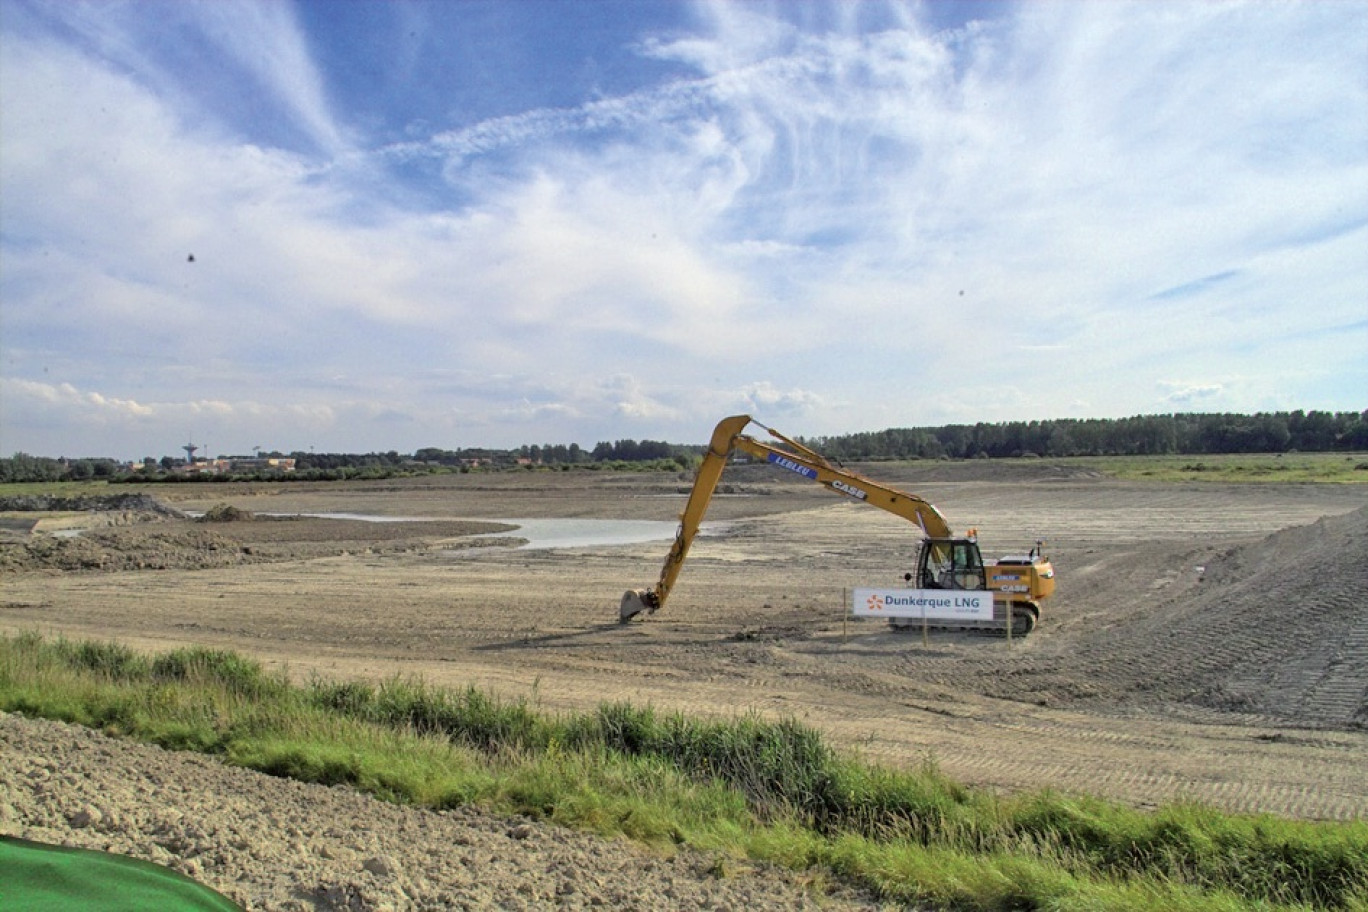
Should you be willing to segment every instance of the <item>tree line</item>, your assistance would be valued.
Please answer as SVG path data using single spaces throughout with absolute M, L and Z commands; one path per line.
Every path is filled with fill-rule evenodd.
M 111 479 L 126 470 L 116 460 L 104 458 L 58 459 L 31 456 L 22 452 L 6 458 L 0 458 L 0 482 L 33 482 L 98 479 Z
M 1299 411 L 1245 414 L 1164 414 L 1115 419 L 1065 419 L 897 429 L 800 440 L 827 457 L 847 461 L 866 461 L 923 459 L 1002 458 L 1027 456 L 1180 455 L 1353 451 L 1368 450 L 1368 412 Z
M 1065 419 L 909 428 L 797 439 L 828 457 L 844 461 L 1086 456 L 1091 455 L 1203 455 L 1253 453 L 1368 451 L 1368 412 L 1295 411 L 1253 414 L 1164 414 L 1115 419 Z M 464 448 L 460 449 L 422 448 L 409 455 L 392 451 L 361 454 L 263 451 L 259 457 L 293 457 L 297 469 L 290 477 L 306 480 L 387 476 L 428 472 L 546 466 L 689 468 L 705 450 L 704 444 L 684 445 L 658 441 L 626 439 L 599 443 L 588 451 L 575 444 L 525 445 L 515 449 Z M 180 478 L 185 459 L 147 457 L 138 473 L 109 458 L 54 459 L 18 453 L 0 460 L 0 483 L 99 479 L 144 480 Z M 217 476 L 221 481 L 240 476 Z

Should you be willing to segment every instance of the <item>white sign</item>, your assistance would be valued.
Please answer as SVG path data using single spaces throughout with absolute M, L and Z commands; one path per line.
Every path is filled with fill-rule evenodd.
M 993 593 L 985 590 L 891 589 L 856 588 L 854 592 L 852 609 L 855 616 L 921 618 L 944 620 L 993 620 Z

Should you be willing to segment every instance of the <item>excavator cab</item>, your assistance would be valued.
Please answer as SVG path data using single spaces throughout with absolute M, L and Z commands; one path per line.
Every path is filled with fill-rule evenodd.
M 985 565 L 973 531 L 968 538 L 931 538 L 924 540 L 919 552 L 916 572 L 903 575 L 906 581 L 920 589 L 981 590 L 991 589 L 994 593 L 994 620 L 985 627 L 990 630 L 1004 629 L 1009 612 L 1013 636 L 1028 633 L 1035 627 L 1039 617 L 1039 602 L 1054 591 L 1054 570 L 1043 554 L 1043 542 L 1025 556 L 1006 556 Z M 909 626 L 906 622 L 894 620 L 894 626 Z
M 984 566 L 979 547 L 975 538 L 957 539 L 928 539 L 924 541 L 919 553 L 916 573 L 905 574 L 904 579 L 910 582 L 915 581 L 916 588 L 929 589 L 982 590 L 987 588 Z

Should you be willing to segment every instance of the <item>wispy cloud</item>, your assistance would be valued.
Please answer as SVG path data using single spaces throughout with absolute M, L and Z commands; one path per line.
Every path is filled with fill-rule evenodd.
M 1207 291 L 1223 283 L 1236 278 L 1240 273 L 1235 270 L 1229 270 L 1217 273 L 1160 291 L 1151 296 L 1151 300 L 1162 300 L 1185 297 Z
M 328 100 L 324 79 L 315 66 L 291 4 L 248 0 L 213 0 L 196 4 L 189 19 L 191 26 L 202 32 L 208 41 L 214 42 L 262 87 L 270 98 L 290 112 L 290 119 L 304 130 L 324 152 L 334 156 L 345 154 L 351 145 L 335 118 Z
M 127 75 L 187 126 L 231 132 L 248 141 L 260 141 L 253 133 L 270 122 L 287 123 L 297 136 L 307 137 L 318 150 L 330 155 L 344 154 L 348 144 L 330 109 L 322 74 L 317 71 L 292 5 L 241 0 L 201 0 L 152 4 L 138 10 L 121 3 L 70 3 L 37 5 L 14 0 L 8 6 L 25 25 L 37 17 L 51 22 L 50 34 L 71 36 L 70 47 Z
M 1177 408 L 1188 408 L 1201 401 L 1217 398 L 1224 390 L 1221 384 L 1192 385 L 1179 382 L 1166 381 L 1159 384 L 1159 388 L 1165 392 L 1165 401 Z

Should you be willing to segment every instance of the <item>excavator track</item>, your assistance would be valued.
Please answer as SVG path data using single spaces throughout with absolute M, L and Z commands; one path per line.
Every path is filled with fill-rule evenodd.
M 1039 617 L 1039 608 L 1033 604 L 1028 603 L 1024 604 L 1013 604 L 1012 609 L 1012 636 L 1023 636 L 1032 632 L 1036 627 Z
M 926 625 L 929 632 L 965 632 L 988 636 L 1006 637 L 1005 610 L 1001 602 L 995 605 L 994 620 L 974 621 L 970 620 L 953 622 L 933 621 Z M 1011 636 L 1016 637 L 1026 636 L 1035 629 L 1039 618 L 1039 607 L 1032 602 L 1015 602 L 1011 606 L 1012 620 Z M 888 623 L 895 628 L 918 632 L 922 629 L 922 622 L 914 618 L 891 618 Z

